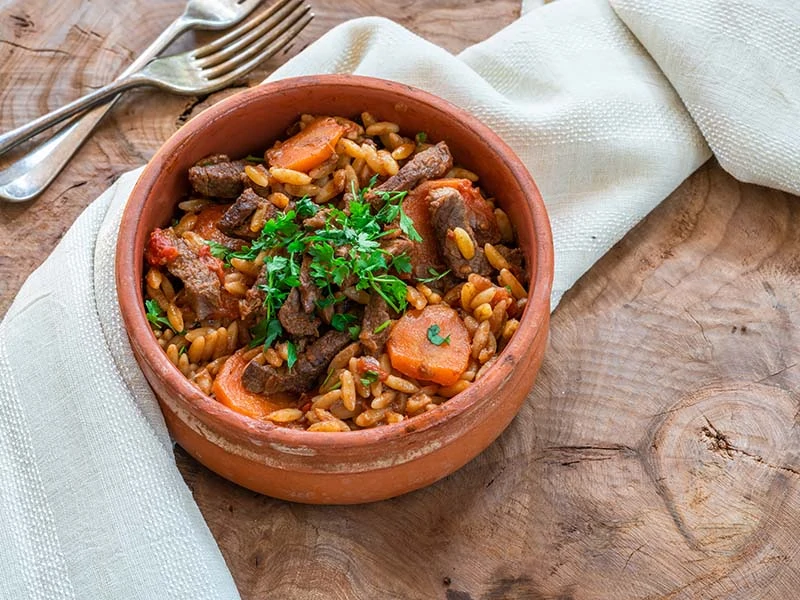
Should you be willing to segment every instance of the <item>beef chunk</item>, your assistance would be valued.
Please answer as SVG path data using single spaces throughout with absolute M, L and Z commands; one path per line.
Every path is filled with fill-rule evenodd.
M 331 211 L 327 206 L 318 210 L 316 214 L 303 220 L 302 224 L 305 229 L 317 230 L 324 228 Z
M 527 275 L 525 265 L 524 252 L 519 248 L 511 248 L 501 245 L 495 245 L 496 250 L 507 260 L 510 265 L 510 270 L 519 281 L 525 286 L 527 282 Z
M 410 190 L 425 180 L 439 178 L 445 175 L 453 166 L 453 159 L 445 142 L 440 142 L 435 145 L 419 153 L 412 158 L 393 176 L 367 194 L 367 198 L 372 204 L 378 200 L 377 192 L 403 191 Z
M 245 388 L 254 393 L 265 393 L 288 392 L 299 393 L 306 392 L 316 387 L 317 382 L 334 356 L 351 342 L 350 336 L 346 333 L 332 330 L 313 342 L 298 359 L 293 368 L 289 370 L 284 366 L 276 369 L 268 365 L 261 365 L 252 361 L 246 366 L 242 378 L 242 382 Z
M 473 209 L 457 189 L 444 187 L 432 190 L 429 195 L 430 199 L 429 209 L 433 227 L 436 233 L 441 253 L 448 266 L 457 277 L 464 279 L 472 272 L 489 277 L 493 273 L 483 251 L 483 244 L 499 242 L 499 234 L 491 209 L 485 212 Z M 469 235 L 475 247 L 475 255 L 469 260 L 464 258 L 457 246 L 453 230 L 457 227 L 464 229 Z
M 313 282 L 310 272 L 310 267 L 312 260 L 311 255 L 305 254 L 301 265 L 300 276 L 300 285 L 299 289 L 301 304 L 304 311 L 313 314 L 316 309 L 316 303 L 319 299 L 321 295 L 319 288 Z
M 279 211 L 273 204 L 257 194 L 252 188 L 247 188 L 242 192 L 234 203 L 230 206 L 217 223 L 217 227 L 220 231 L 229 236 L 253 240 L 258 237 L 259 231 L 253 232 L 250 228 L 250 223 L 253 213 L 261 207 L 266 206 L 266 220 L 270 219 L 277 215 Z
M 278 312 L 278 319 L 285 330 L 291 335 L 295 337 L 318 336 L 318 327 L 321 321 L 311 312 L 305 311 L 301 303 L 301 297 L 299 289 L 295 287 L 291 289 L 286 299 Z
M 264 303 L 266 296 L 264 290 L 260 288 L 267 283 L 266 272 L 266 266 L 262 265 L 261 271 L 253 285 L 247 292 L 244 298 L 239 300 L 239 311 L 242 319 L 247 320 L 252 318 L 253 322 L 259 320 L 265 316 L 265 310 Z
M 364 312 L 361 331 L 359 337 L 363 347 L 368 354 L 377 357 L 381 354 L 390 332 L 391 327 L 386 327 L 378 333 L 375 333 L 375 329 L 382 325 L 388 320 L 392 318 L 387 304 L 383 298 L 377 294 L 372 294 Z
M 432 252 L 430 247 L 435 247 L 435 243 L 431 244 L 426 239 L 422 242 L 415 242 L 409 239 L 404 234 L 393 238 L 384 240 L 381 245 L 383 249 L 393 256 L 398 256 L 405 253 L 411 264 L 411 273 L 396 273 L 402 279 L 422 279 L 431 277 L 430 269 L 441 272 L 447 269 L 439 256 L 438 251 Z
M 204 196 L 220 198 L 235 198 L 240 195 L 244 187 L 242 177 L 244 166 L 243 161 L 232 161 L 225 155 L 215 155 L 201 160 L 194 166 L 189 169 L 189 179 L 194 191 Z
M 147 259 L 152 264 L 165 265 L 170 273 L 180 279 L 183 283 L 188 302 L 199 319 L 220 316 L 230 310 L 229 296 L 223 291 L 219 275 L 222 270 L 222 262 L 207 253 L 198 253 L 192 250 L 184 240 L 176 235 L 172 229 L 155 229 L 148 240 Z

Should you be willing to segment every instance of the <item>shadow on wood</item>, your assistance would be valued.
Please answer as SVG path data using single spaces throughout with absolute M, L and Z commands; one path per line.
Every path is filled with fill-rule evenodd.
M 797 275 L 800 270 L 800 208 L 795 197 L 735 181 L 712 162 L 698 171 L 604 257 L 567 294 L 553 316 L 551 343 L 540 377 L 522 412 L 498 441 L 459 472 L 428 489 L 377 504 L 351 507 L 315 507 L 289 504 L 256 495 L 221 480 L 178 451 L 179 463 L 245 598 L 550 599 L 792 599 L 800 588 L 800 476 L 800 449 L 797 432 L 798 347 L 795 328 L 799 315 Z

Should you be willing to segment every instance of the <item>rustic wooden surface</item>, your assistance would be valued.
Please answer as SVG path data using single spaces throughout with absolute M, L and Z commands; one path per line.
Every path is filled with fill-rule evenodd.
M 713 163 L 701 169 L 601 260 L 569 292 L 553 315 L 550 347 L 536 385 L 518 417 L 495 444 L 457 473 L 427 489 L 377 504 L 354 507 L 308 507 L 265 498 L 228 484 L 180 453 L 179 464 L 246 598 L 367 598 L 472 600 L 795 599 L 800 589 L 800 441 L 797 429 L 800 346 L 794 330 L 800 319 L 800 205 L 797 197 L 737 182 Z
M 127 0 L 123 2 L 72 0 L 0 0 L 0 130 L 6 131 L 110 81 L 182 11 L 186 0 Z M 237 90 L 232 88 L 205 98 L 175 96 L 152 90 L 137 90 L 127 93 L 49 189 L 35 201 L 22 205 L 0 205 L 0 317 L 4 315 L 25 278 L 44 260 L 81 211 L 122 173 L 146 163 L 162 143 L 194 113 Z M 292 47 L 249 76 L 242 85 L 255 85 L 291 56 L 337 24 L 359 16 L 377 15 L 391 18 L 424 37 L 454 52 L 484 39 L 518 17 L 520 0 L 309 0 L 317 16 Z M 206 41 L 209 33 L 188 34 L 173 46 L 178 50 L 190 48 L 194 40 Z M 0 157 L 0 169 L 10 159 Z
M 800 445 L 797 440 L 799 343 L 793 332 L 800 306 L 796 283 L 800 268 L 800 208 L 795 197 L 736 182 L 712 163 L 694 175 L 578 282 L 554 313 L 550 348 L 538 382 L 518 418 L 499 440 L 465 468 L 434 486 L 390 501 L 359 507 L 307 507 L 264 498 L 221 480 L 178 450 L 177 460 L 245 598 L 308 599 L 372 598 L 469 600 L 488 599 L 562 600 L 616 599 L 789 599 L 800 591 Z M 109 79 L 180 10 L 181 1 L 115 3 L 95 1 L 0 0 L 0 127 L 6 129 Z M 43 260 L 83 207 L 120 173 L 142 163 L 194 111 L 219 98 L 189 99 L 138 91 L 119 106 L 45 196 L 30 205 L 0 208 L 0 314 L 4 313 L 24 277 Z M 313 1 L 318 17 L 298 48 L 341 20 L 363 14 L 384 14 L 454 51 L 482 39 L 517 16 L 517 1 Z M 121 25 L 136 22 L 136 33 Z

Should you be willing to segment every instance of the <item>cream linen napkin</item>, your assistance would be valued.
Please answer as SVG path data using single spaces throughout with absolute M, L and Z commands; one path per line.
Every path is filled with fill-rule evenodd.
M 236 599 L 237 593 L 217 547 L 174 464 L 171 445 L 154 398 L 133 359 L 117 311 L 113 275 L 114 244 L 122 209 L 139 172 L 125 175 L 82 214 L 47 261 L 27 281 L 0 327 L 0 558 L 0 598 Z M 604 252 L 711 154 L 700 132 L 662 72 L 604 0 L 561 0 L 531 12 L 492 38 L 455 57 L 383 19 L 362 19 L 337 27 L 272 76 L 348 71 L 384 77 L 423 87 L 469 109 L 497 131 L 523 158 L 540 186 L 552 219 L 556 250 L 555 301 Z M 747 44 L 751 32 L 748 21 L 725 16 L 748 4 L 729 0 L 669 2 L 672 12 L 654 20 L 647 18 L 662 2 L 618 1 L 619 11 L 659 61 L 689 105 L 720 116 L 697 122 L 719 156 L 768 148 L 770 155 L 757 168 L 759 181 L 779 187 L 798 181 L 797 161 L 780 162 L 797 154 L 797 92 L 775 86 L 797 76 L 797 45 L 781 46 L 781 53 L 741 52 L 732 65 L 724 53 L 725 43 Z M 754 113 L 787 120 L 776 128 L 788 132 L 779 144 L 764 140 Z M 781 22 L 764 20 L 757 43 L 789 39 Z M 739 94 L 723 94 L 726 68 L 742 73 Z M 771 3 L 773 14 L 796 15 L 788 1 Z M 749 124 L 741 128 L 748 140 L 735 139 L 730 121 Z M 715 17 L 725 23 L 709 36 Z M 756 166 L 756 157 L 739 163 Z

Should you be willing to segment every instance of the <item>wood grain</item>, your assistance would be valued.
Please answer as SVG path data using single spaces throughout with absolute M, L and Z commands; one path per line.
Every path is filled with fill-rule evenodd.
M 710 599 L 742 600 L 795 598 L 800 585 L 800 458 L 797 422 L 800 301 L 796 283 L 800 265 L 800 203 L 786 194 L 736 182 L 713 163 L 697 172 L 581 279 L 553 314 L 550 346 L 540 378 L 518 418 L 495 444 L 457 473 L 427 489 L 381 503 L 351 507 L 314 507 L 290 504 L 253 494 L 218 478 L 178 451 L 178 462 L 245 598 L 371 598 L 471 600 Z
M 183 10 L 184 0 L 131 0 L 126 2 L 69 0 L 0 0 L 0 130 L 6 131 L 112 80 L 121 70 Z M 144 164 L 173 132 L 197 111 L 238 90 L 234 87 L 207 98 L 179 97 L 152 90 L 131 91 L 118 104 L 48 190 L 36 200 L 22 205 L 0 205 L 0 316 L 4 315 L 25 278 L 44 260 L 81 211 L 122 173 Z M 335 25 L 351 18 L 373 15 L 391 18 L 426 38 L 454 52 L 482 40 L 518 17 L 520 0 L 350 0 L 311 0 L 316 17 L 293 46 L 252 74 L 242 85 L 255 85 L 286 60 Z M 209 39 L 209 33 L 188 34 L 173 46 L 177 51 Z M 33 146 L 28 145 L 0 161 L 0 168 Z

